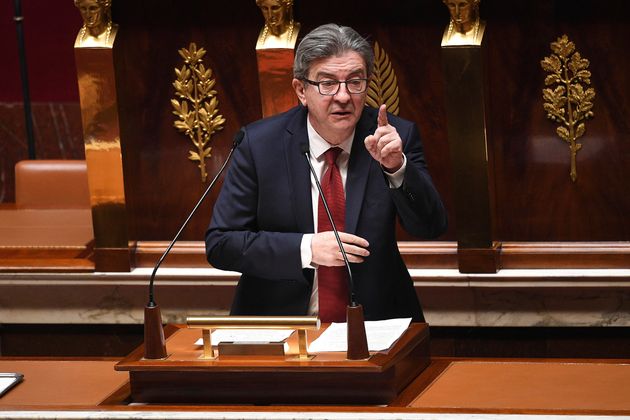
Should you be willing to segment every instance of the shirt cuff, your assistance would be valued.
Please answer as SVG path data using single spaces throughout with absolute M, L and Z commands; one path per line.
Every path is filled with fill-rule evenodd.
M 403 163 L 400 169 L 393 173 L 386 172 L 383 168 L 383 172 L 388 179 L 390 188 L 395 189 L 399 188 L 403 184 L 406 166 L 407 160 L 405 155 L 403 152 Z
M 301 258 L 301 262 L 302 268 L 316 268 L 312 264 L 312 255 L 311 244 L 314 234 L 304 234 L 302 238 L 300 248 Z

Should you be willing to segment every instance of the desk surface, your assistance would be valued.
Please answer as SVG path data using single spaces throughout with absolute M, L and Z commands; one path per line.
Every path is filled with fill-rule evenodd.
M 630 364 L 605 362 L 553 361 L 475 361 L 467 360 L 450 362 L 437 378 L 410 403 L 408 407 L 427 408 L 501 411 L 502 410 L 522 411 L 573 412 L 623 412 L 630 413 Z
M 0 399 L 0 418 L 74 419 L 79 418 L 167 418 L 171 420 L 182 418 L 220 418 L 225 419 L 248 418 L 254 419 L 279 418 L 346 419 L 405 419 L 470 418 L 470 413 L 475 413 L 475 419 L 499 419 L 517 413 L 520 420 L 541 415 L 546 419 L 558 417 L 564 419 L 579 415 L 581 419 L 610 415 L 630 418 L 630 361 L 582 360 L 468 360 L 434 359 L 431 364 L 399 397 L 391 406 L 312 406 L 196 405 L 129 405 L 124 402 L 128 394 L 126 372 L 114 372 L 115 360 L 25 360 L 0 358 L 0 371 L 19 371 L 25 374 L 25 381 Z
M 0 359 L 0 372 L 18 372 L 24 374 L 24 380 L 14 388 L 0 398 L 0 409 L 6 406 L 37 406 L 54 405 L 67 406 L 71 405 L 96 406 L 129 382 L 126 374 L 113 370 L 117 360 L 34 360 Z

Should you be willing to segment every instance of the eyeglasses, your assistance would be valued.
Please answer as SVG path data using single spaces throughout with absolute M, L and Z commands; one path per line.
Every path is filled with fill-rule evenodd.
M 340 88 L 341 84 L 345 84 L 349 94 L 360 94 L 366 91 L 368 83 L 368 78 L 354 78 L 343 81 L 333 80 L 326 80 L 318 82 L 306 79 L 302 79 L 307 83 L 318 87 L 319 94 L 327 96 L 333 96 L 337 94 Z

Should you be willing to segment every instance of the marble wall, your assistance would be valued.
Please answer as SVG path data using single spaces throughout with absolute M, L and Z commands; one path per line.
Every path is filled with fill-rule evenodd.
M 495 275 L 467 275 L 451 269 L 424 270 L 415 268 L 411 273 L 428 322 L 433 326 L 500 327 L 571 327 L 594 326 L 630 326 L 630 269 L 590 270 L 502 270 Z M 148 299 L 148 284 L 151 268 L 138 268 L 129 273 L 0 273 L 0 318 L 4 324 L 142 324 L 143 311 Z M 228 311 L 239 274 L 210 268 L 204 269 L 162 268 L 156 278 L 156 299 L 161 308 L 164 322 L 182 323 L 188 315 L 225 315 Z

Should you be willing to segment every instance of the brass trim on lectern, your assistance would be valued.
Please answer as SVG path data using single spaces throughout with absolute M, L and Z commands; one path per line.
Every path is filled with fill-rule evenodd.
M 306 330 L 311 329 L 318 330 L 322 324 L 317 316 L 217 316 L 211 317 L 191 316 L 186 319 L 187 328 L 197 328 L 202 329 L 203 349 L 202 359 L 216 359 L 218 355 L 215 356 L 212 346 L 211 335 L 213 329 L 297 329 L 298 333 L 298 358 L 306 360 L 311 358 L 308 353 L 306 335 Z

